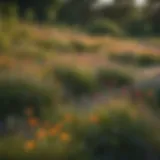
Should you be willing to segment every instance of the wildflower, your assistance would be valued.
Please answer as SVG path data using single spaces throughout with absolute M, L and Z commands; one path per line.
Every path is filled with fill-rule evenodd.
M 94 123 L 98 123 L 99 120 L 97 116 L 93 115 L 92 114 L 89 118 L 90 122 Z
M 63 123 L 59 122 L 61 123 L 57 123 L 55 126 L 56 129 L 59 130 L 63 127 Z
M 60 139 L 63 141 L 67 142 L 71 140 L 71 138 L 69 134 L 65 132 L 62 132 L 60 135 Z
M 58 130 L 56 128 L 52 128 L 49 130 L 49 134 L 52 136 L 55 136 L 57 134 Z
M 45 129 L 42 128 L 38 130 L 36 134 L 36 136 L 38 139 L 42 139 L 46 137 L 47 135 L 47 133 Z
M 24 144 L 24 147 L 25 151 L 30 151 L 34 149 L 35 149 L 36 145 L 35 141 L 33 140 L 29 140 L 25 142 L 27 143 Z
M 32 117 L 28 119 L 28 122 L 31 127 L 36 127 L 38 124 L 38 119 L 34 117 Z

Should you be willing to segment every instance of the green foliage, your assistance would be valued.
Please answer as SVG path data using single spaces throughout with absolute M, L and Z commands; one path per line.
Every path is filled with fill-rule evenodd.
M 69 52 L 73 50 L 73 48 L 71 44 L 69 44 L 56 40 L 52 39 L 54 40 L 36 40 L 36 45 L 44 50 L 53 50 L 58 51 L 62 52 L 60 51 L 65 52 Z
M 8 35 L 2 32 L 0 34 L 0 50 L 1 52 L 9 50 L 11 46 L 11 37 Z
M 97 131 L 96 129 L 89 132 L 89 133 L 86 140 L 85 138 L 86 145 L 87 144 L 86 148 L 88 148 L 88 152 L 92 155 L 92 159 L 96 159 L 96 158 L 100 159 L 106 157 L 104 158 L 119 159 L 123 158 L 125 159 L 129 158 L 130 159 L 145 159 L 145 157 L 148 152 L 150 147 L 153 146 L 153 142 L 149 141 L 151 135 L 151 137 L 152 137 L 154 133 L 149 129 L 153 128 L 146 122 L 142 119 L 141 118 L 134 120 L 128 116 L 128 114 L 124 111 L 115 111 L 105 115 L 107 116 L 105 117 L 104 117 L 100 124 L 101 128 Z M 155 153 L 158 155 L 158 149 Z M 138 154 L 135 154 L 135 150 L 137 151 Z
M 112 53 L 109 55 L 109 59 L 116 62 L 124 64 L 129 64 L 138 66 L 142 67 L 146 67 L 150 66 L 159 65 L 160 63 L 160 57 L 159 55 L 145 54 L 140 54 L 124 53 L 120 53 L 116 54 Z
M 88 74 L 87 72 L 81 71 L 77 69 L 68 68 L 64 67 L 59 67 L 57 68 L 56 68 L 54 73 L 57 78 L 62 84 L 65 89 L 74 96 L 80 96 L 84 94 L 90 94 L 95 91 L 97 87 L 96 82 L 93 76 L 93 75 Z
M 102 68 L 101 70 L 100 68 L 97 74 L 98 84 L 102 87 L 100 88 L 109 87 L 120 87 L 132 84 L 133 82 L 133 77 L 130 75 L 118 70 L 112 69 L 108 69 Z
M 100 49 L 100 45 L 99 44 L 95 45 L 97 44 L 93 45 L 90 45 L 86 44 L 83 42 L 76 40 L 75 40 L 71 42 L 71 45 L 74 51 L 79 52 L 88 52 L 86 53 L 91 52 L 93 53 L 96 52 Z
M 138 66 L 142 66 L 142 67 L 155 65 L 160 64 L 160 60 L 159 62 L 160 59 L 159 56 L 155 56 L 151 54 L 146 54 L 148 55 L 144 54 L 145 55 L 141 54 L 143 55 L 138 55 L 136 60 L 138 65 Z
M 61 160 L 74 159 L 79 160 L 83 159 L 83 160 L 110 159 L 115 159 L 119 160 L 124 159 L 128 159 L 145 160 L 149 155 L 152 160 L 159 159 L 160 155 L 159 149 L 160 145 L 159 136 L 160 131 L 155 124 L 148 122 L 148 119 L 143 117 L 143 113 L 135 118 L 132 117 L 128 110 L 117 110 L 111 109 L 101 113 L 97 112 L 92 114 L 99 119 L 97 123 L 89 121 L 91 115 L 87 115 L 84 113 L 80 113 L 78 117 L 75 113 L 73 121 L 63 125 L 63 129 L 65 129 L 65 133 L 68 133 L 71 139 L 69 142 L 60 139 L 61 131 L 54 137 L 50 136 L 45 137 L 45 139 L 36 140 L 36 148 L 27 152 L 24 152 L 23 147 L 26 141 L 20 137 L 6 137 L 1 140 L 0 155 L 2 159 L 10 160 L 14 159 L 35 160 L 43 160 L 47 158 L 49 160 L 54 160 L 52 159 Z M 10 145 L 11 142 L 14 143 L 16 142 L 16 146 Z
M 127 26 L 126 29 L 128 33 L 132 36 L 148 36 L 152 34 L 153 32 L 151 24 L 148 24 L 150 23 L 144 21 L 143 19 L 138 19 L 140 20 L 134 20 L 128 24 L 125 26 Z
M 33 9 L 27 9 L 25 13 L 25 20 L 31 23 L 35 20 L 35 14 Z
M 101 35 L 108 34 L 114 36 L 120 36 L 124 35 L 124 32 L 117 24 L 110 20 L 105 20 L 106 19 L 102 20 L 97 20 L 92 23 L 89 25 L 88 25 L 87 29 L 88 33 L 90 33 L 94 35 Z
M 110 56 L 108 56 L 111 61 L 119 62 L 125 64 L 134 64 L 135 66 L 136 56 L 136 55 L 132 53 L 128 52 L 124 53 L 117 53 L 119 54 L 112 53 L 108 55 Z
M 29 106 L 33 106 L 35 109 L 37 114 L 39 115 L 40 109 L 40 107 L 48 106 L 52 104 L 53 101 L 54 103 L 54 98 L 53 93 L 54 95 L 54 90 L 48 86 L 39 82 L 33 80 L 33 81 L 16 76 L 17 75 L 12 76 L 8 75 L 6 76 L 2 75 L 0 78 L 0 109 L 1 107 L 0 117 L 1 119 L 6 117 L 9 114 L 22 114 L 25 108 Z

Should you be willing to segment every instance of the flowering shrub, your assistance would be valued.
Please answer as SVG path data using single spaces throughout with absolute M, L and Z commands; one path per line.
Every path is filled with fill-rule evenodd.
M 160 156 L 159 151 L 160 147 L 159 136 L 159 130 L 153 125 L 149 123 L 147 119 L 142 118 L 142 115 L 138 116 L 138 114 L 133 117 L 132 115 L 132 111 L 121 109 L 123 110 L 106 110 L 106 114 L 104 111 L 100 112 L 98 111 L 88 114 L 82 114 L 64 113 L 55 121 L 48 122 L 48 127 L 41 121 L 38 122 L 38 126 L 30 126 L 36 129 L 32 133 L 32 138 L 21 137 L 9 139 L 3 139 L 1 143 L 3 147 L 0 147 L 0 157 L 8 160 L 20 158 L 26 160 L 32 159 L 36 160 L 53 159 L 61 160 L 72 159 L 87 159 L 85 160 L 102 159 L 107 158 L 120 160 L 121 159 L 130 159 L 145 160 L 148 155 L 154 160 Z M 16 147 L 10 145 L 11 140 L 16 143 Z M 27 119 L 32 118 L 32 115 L 28 114 Z

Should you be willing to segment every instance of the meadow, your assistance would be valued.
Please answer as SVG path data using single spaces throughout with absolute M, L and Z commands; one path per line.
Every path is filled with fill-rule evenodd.
M 160 159 L 160 123 L 159 114 L 160 82 L 155 88 L 148 86 L 142 90 L 138 88 L 132 103 L 129 87 L 136 83 L 142 82 L 155 76 L 160 73 L 160 47 L 159 39 L 147 38 L 144 40 L 123 37 L 99 36 L 92 36 L 75 29 L 63 26 L 52 26 L 45 24 L 41 25 L 30 22 L 23 22 L 11 16 L 11 18 L 0 20 L 0 106 L 1 110 L 0 115 L 1 124 L 0 149 L 0 159 L 5 160 L 21 159 L 28 160 L 42 160 L 46 159 L 67 160 L 102 160 L 106 159 L 115 160 L 156 160 Z

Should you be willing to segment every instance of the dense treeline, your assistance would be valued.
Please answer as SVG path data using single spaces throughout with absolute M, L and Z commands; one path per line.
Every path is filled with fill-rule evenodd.
M 103 19 L 103 21 L 108 20 L 108 19 L 114 22 L 120 26 L 123 30 L 128 31 L 129 34 L 134 35 L 145 35 L 152 34 L 156 35 L 160 34 L 160 17 L 159 19 L 160 11 L 160 7 L 158 0 L 148 0 L 148 4 L 140 8 L 134 6 L 134 0 L 114 0 L 114 3 L 108 5 L 104 5 L 101 7 L 94 7 L 98 0 L 27 0 L 21 1 L 23 0 L 1 0 L 1 8 L 6 11 L 6 5 L 11 4 L 15 4 L 19 7 L 18 12 L 21 17 L 24 17 L 25 13 L 30 9 L 34 10 L 35 19 L 39 21 L 45 20 L 49 17 L 51 21 L 54 21 L 66 24 L 75 25 L 86 26 L 98 20 Z

